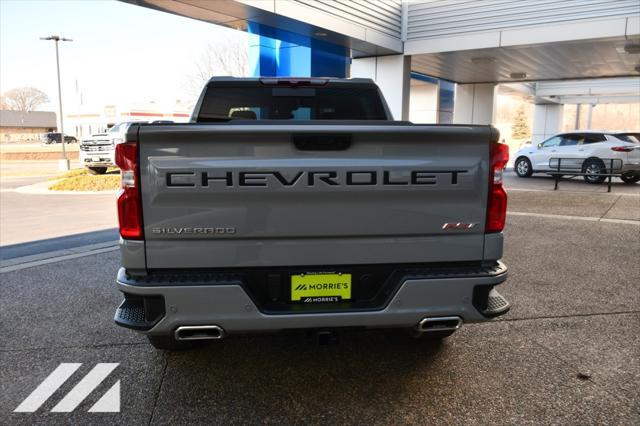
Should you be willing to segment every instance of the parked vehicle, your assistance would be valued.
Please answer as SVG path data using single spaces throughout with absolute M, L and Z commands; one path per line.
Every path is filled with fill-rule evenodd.
M 621 179 L 629 185 L 640 181 L 640 133 L 623 132 L 577 131 L 556 135 L 536 145 L 528 145 L 522 148 L 517 152 L 514 167 L 516 174 L 520 177 L 528 177 L 535 173 L 552 171 L 553 159 L 559 158 L 580 161 L 585 181 L 589 183 L 598 184 L 604 182 L 607 176 L 601 176 L 608 172 L 611 168 L 609 160 L 621 162 Z
M 142 124 L 129 127 L 124 143 L 116 145 L 116 162 L 121 169 L 122 189 L 117 201 L 120 228 L 122 263 L 116 282 L 125 299 L 115 313 L 115 323 L 145 333 L 157 348 L 179 348 L 201 340 L 220 339 L 230 334 L 294 329 L 329 330 L 344 327 L 392 327 L 406 329 L 419 336 L 446 338 L 466 323 L 481 322 L 508 312 L 509 304 L 494 288 L 506 280 L 507 268 L 501 261 L 507 197 L 502 185 L 502 171 L 508 159 L 508 146 L 498 143 L 500 133 L 490 126 L 420 125 L 393 120 L 377 86 L 370 79 L 238 79 L 212 78 L 199 100 L 189 124 Z
M 82 140 L 80 146 L 80 156 L 79 154 L 80 163 L 86 167 L 91 174 L 104 174 L 109 167 L 115 166 L 115 146 L 124 141 L 124 136 L 127 130 L 132 124 L 141 122 L 124 122 L 116 124 L 106 132 L 91 135 L 91 137 Z
M 42 143 L 47 144 L 61 143 L 62 139 L 61 137 L 61 133 L 49 132 L 44 135 L 41 140 Z M 65 143 L 76 143 L 78 142 L 76 138 L 65 134 L 64 139 Z

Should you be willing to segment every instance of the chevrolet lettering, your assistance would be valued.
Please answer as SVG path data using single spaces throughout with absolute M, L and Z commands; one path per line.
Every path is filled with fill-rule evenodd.
M 468 173 L 466 170 L 426 170 L 392 171 L 384 170 L 382 171 L 346 171 L 342 172 L 332 171 L 300 171 L 290 174 L 277 171 L 259 171 L 247 172 L 243 171 L 233 172 L 166 172 L 165 182 L 167 187 L 177 187 L 181 188 L 198 186 L 207 187 L 225 186 L 230 187 L 259 187 L 280 186 L 284 187 L 307 186 L 373 186 L 377 185 L 390 186 L 415 185 L 434 185 L 440 183 L 457 186 L 460 174 Z

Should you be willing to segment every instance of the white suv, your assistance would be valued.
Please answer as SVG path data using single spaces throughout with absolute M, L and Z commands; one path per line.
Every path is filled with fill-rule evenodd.
M 537 172 L 546 172 L 554 170 L 559 158 L 570 164 L 576 164 L 576 160 L 580 163 L 578 170 L 585 174 L 584 179 L 589 183 L 602 183 L 607 177 L 599 175 L 607 173 L 610 168 L 610 160 L 614 160 L 614 173 L 621 172 L 621 178 L 625 183 L 632 184 L 640 181 L 640 132 L 611 132 L 578 131 L 556 135 L 536 145 L 526 145 L 517 152 L 514 167 L 516 174 L 520 177 L 528 177 Z M 621 161 L 623 169 L 619 169 Z

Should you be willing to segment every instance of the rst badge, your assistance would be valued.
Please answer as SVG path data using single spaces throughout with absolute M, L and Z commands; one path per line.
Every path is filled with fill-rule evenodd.
M 442 227 L 443 230 L 467 230 L 471 229 L 476 226 L 476 223 L 466 223 L 458 222 L 456 223 L 444 223 Z

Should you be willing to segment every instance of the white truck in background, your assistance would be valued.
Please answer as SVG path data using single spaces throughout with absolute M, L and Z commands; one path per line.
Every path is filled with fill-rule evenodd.
M 116 124 L 106 132 L 95 134 L 81 141 L 79 159 L 81 164 L 88 169 L 91 174 L 105 174 L 108 168 L 115 166 L 115 146 L 124 141 L 124 136 L 129 127 L 135 123 L 139 124 L 141 122 L 122 122 Z
M 131 125 L 136 124 L 148 123 L 142 121 L 119 122 L 105 132 L 92 135 L 88 138 L 81 140 L 79 159 L 81 164 L 88 169 L 91 174 L 103 174 L 107 172 L 108 167 L 115 167 L 115 146 L 123 142 L 127 131 Z M 151 123 L 154 124 L 160 124 L 173 123 L 169 120 L 158 120 Z

